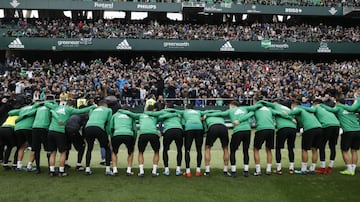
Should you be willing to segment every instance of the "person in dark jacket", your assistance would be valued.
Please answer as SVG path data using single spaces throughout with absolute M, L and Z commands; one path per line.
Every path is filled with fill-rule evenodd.
M 81 163 L 85 149 L 84 131 L 84 127 L 88 119 L 89 118 L 88 113 L 84 113 L 80 114 L 75 114 L 71 116 L 67 122 L 65 129 L 65 133 L 68 139 L 69 145 L 69 149 L 72 143 L 78 153 L 76 168 L 77 171 L 81 171 L 85 170 Z M 82 130 L 82 131 L 80 135 L 80 130 Z
M 8 96 L 4 96 L 1 98 L 0 107 L 0 125 L 2 125 L 8 117 L 8 113 L 12 108 L 12 107 L 9 103 L 9 98 Z M 0 163 L 3 162 L 4 152 L 4 145 L 0 145 Z

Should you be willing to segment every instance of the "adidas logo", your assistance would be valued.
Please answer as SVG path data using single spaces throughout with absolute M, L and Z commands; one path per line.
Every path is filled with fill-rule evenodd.
M 235 50 L 232 46 L 230 42 L 229 41 L 225 43 L 225 45 L 224 43 L 220 49 L 220 51 L 234 51 Z
M 17 38 L 9 44 L 8 47 L 11 48 L 23 49 L 24 47 L 24 46 L 20 40 L 21 39 Z
M 132 48 L 129 44 L 125 38 L 123 41 L 116 46 L 116 49 L 121 50 L 131 50 Z

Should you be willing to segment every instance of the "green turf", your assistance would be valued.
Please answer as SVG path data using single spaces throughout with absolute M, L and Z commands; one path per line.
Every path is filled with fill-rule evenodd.
M 333 175 L 293 175 L 285 174 L 281 176 L 274 175 L 257 177 L 251 176 L 247 178 L 240 176 L 236 178 L 223 177 L 222 172 L 222 153 L 218 141 L 214 146 L 212 153 L 212 171 L 210 177 L 194 177 L 190 179 L 173 175 L 169 177 L 161 176 L 154 178 L 150 176 L 152 160 L 152 153 L 150 149 L 145 153 L 145 177 L 141 178 L 134 176 L 129 177 L 125 176 L 125 149 L 123 145 L 120 150 L 119 165 L 120 176 L 114 177 L 108 177 L 104 176 L 105 167 L 99 165 L 100 157 L 98 146 L 95 146 L 92 164 L 93 175 L 89 177 L 72 169 L 68 170 L 69 176 L 64 178 L 56 177 L 50 177 L 45 173 L 40 174 L 0 170 L 0 201 L 102 201 L 350 201 L 359 201 L 360 197 L 357 192 L 360 185 L 360 179 L 359 175 L 351 177 L 337 174 L 344 166 L 339 150 Z M 169 154 L 172 174 L 174 174 L 175 161 L 176 155 L 174 143 Z M 295 153 L 296 157 L 295 166 L 300 167 L 300 152 L 299 147 L 301 138 L 298 137 L 296 143 L 297 147 Z M 241 174 L 242 162 L 241 147 L 237 153 L 239 174 Z M 287 155 L 284 150 L 283 161 L 284 172 L 288 166 Z M 250 151 L 250 171 L 254 171 L 253 153 Z M 70 158 L 70 164 L 75 165 L 76 153 L 72 152 Z M 137 152 L 134 161 L 134 172 L 138 173 L 137 162 Z M 194 168 L 196 152 L 192 151 L 192 168 Z M 264 151 L 261 151 L 261 161 L 265 166 L 265 158 Z M 24 159 L 26 164 L 29 152 L 27 152 Z M 159 163 L 161 173 L 163 170 L 162 162 Z

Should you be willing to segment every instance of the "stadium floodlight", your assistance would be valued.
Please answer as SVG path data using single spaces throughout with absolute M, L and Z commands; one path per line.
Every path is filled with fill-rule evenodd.
M 287 16 L 286 20 L 287 19 L 288 21 L 291 17 L 292 16 Z
M 183 15 L 180 13 L 167 13 L 167 18 L 172 19 L 170 20 L 182 21 L 183 19 Z
M 242 16 L 242 20 L 245 21 L 247 19 L 248 15 L 247 14 L 243 14 Z
M 4 13 L 4 9 L 0 9 L 0 18 L 4 18 L 5 17 Z
M 284 18 L 284 16 L 282 15 L 277 15 L 277 18 L 279 22 L 283 22 Z

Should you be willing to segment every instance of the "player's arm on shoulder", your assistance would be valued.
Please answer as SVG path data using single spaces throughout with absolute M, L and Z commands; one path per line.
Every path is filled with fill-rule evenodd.
M 44 102 L 44 106 L 45 106 L 50 109 L 52 109 L 52 110 L 57 108 L 58 106 L 59 105 L 55 102 L 56 103 L 50 102 Z
M 59 120 L 60 117 L 59 116 L 56 112 L 55 110 L 50 110 L 51 115 L 54 119 Z
M 27 117 L 30 117 L 35 115 L 37 111 L 37 108 L 34 108 L 30 110 L 23 114 L 17 118 L 16 123 L 21 120 Z
M 253 116 L 254 116 L 255 112 L 254 111 L 250 111 L 247 113 L 242 115 L 238 115 L 237 118 L 238 121 L 241 122 L 246 121 Z
M 316 107 L 307 107 L 299 106 L 300 108 L 306 111 L 311 113 L 315 113 L 316 111 Z
M 249 111 L 255 111 L 260 108 L 264 106 L 260 103 L 258 101 L 255 105 L 244 107 Z
M 262 100 L 258 101 L 257 103 L 263 104 L 261 105 L 273 108 L 277 105 L 276 104 L 268 101 Z
M 218 116 L 222 117 L 226 117 L 229 116 L 229 110 L 223 111 L 217 110 L 217 111 L 209 113 L 206 114 L 207 117 L 220 117 Z
M 145 114 L 152 116 L 156 116 L 156 117 L 161 115 L 164 114 L 164 111 L 144 111 L 144 115 Z
M 333 113 L 337 113 L 339 111 L 339 107 L 337 107 L 337 105 L 334 107 L 330 107 L 324 104 L 320 104 L 320 108 L 321 107 L 328 111 Z
M 350 112 L 358 112 L 359 110 L 356 106 L 355 104 L 354 106 L 354 104 L 350 106 L 342 104 L 337 104 L 337 107 L 339 107 Z
M 79 114 L 89 112 L 97 107 L 94 105 L 92 105 L 81 109 L 71 108 L 71 114 Z
M 165 113 L 159 116 L 158 119 L 160 120 L 164 120 L 170 118 L 177 117 L 180 115 L 178 113 L 174 112 L 168 112 L 170 113 Z
M 301 109 L 300 109 L 297 107 L 293 109 L 287 114 L 290 116 L 292 116 L 297 115 L 301 113 Z
M 279 116 L 283 118 L 292 120 L 293 118 L 291 116 L 290 117 L 286 111 L 280 111 L 272 109 L 271 110 L 272 114 L 276 116 Z
M 21 110 L 22 109 L 15 109 L 8 112 L 9 117 L 10 116 L 15 116 L 19 115 L 19 114 Z

